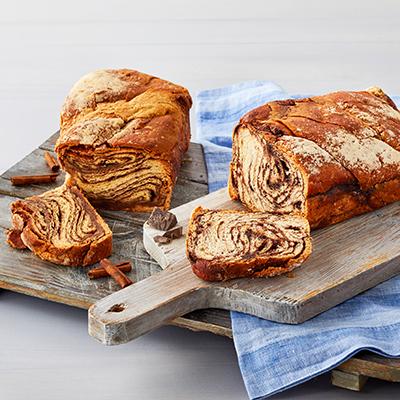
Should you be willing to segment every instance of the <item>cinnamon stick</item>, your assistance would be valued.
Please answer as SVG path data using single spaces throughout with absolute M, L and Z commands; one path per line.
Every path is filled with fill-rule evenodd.
M 54 172 L 58 172 L 60 168 L 60 166 L 57 160 L 50 152 L 46 151 L 44 154 L 44 157 L 50 169 Z
M 25 175 L 15 176 L 11 177 L 11 181 L 12 185 L 17 186 L 27 185 L 31 184 L 50 183 L 55 181 L 58 175 L 59 174 L 53 173 L 49 174 L 43 175 Z
M 101 259 L 100 264 L 105 270 L 118 284 L 121 288 L 125 288 L 133 283 L 128 277 L 113 264 L 107 259 Z
M 88 277 L 91 279 L 96 279 L 104 277 L 108 277 L 109 275 L 104 268 L 104 267 L 100 266 L 102 267 L 97 267 L 92 269 L 87 272 Z M 130 262 L 124 262 L 114 265 L 122 272 L 129 272 L 132 270 L 132 266 Z

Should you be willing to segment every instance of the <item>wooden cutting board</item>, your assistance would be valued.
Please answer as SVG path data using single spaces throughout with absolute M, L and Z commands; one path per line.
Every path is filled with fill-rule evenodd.
M 63 174 L 52 184 L 17 187 L 11 186 L 10 179 L 12 175 L 35 173 L 47 173 L 43 155 L 45 151 L 52 151 L 58 134 L 54 134 L 40 146 L 3 174 L 0 178 L 0 288 L 14 291 L 82 308 L 88 308 L 101 298 L 120 289 L 111 279 L 106 278 L 95 281 L 88 280 L 86 274 L 88 268 L 67 268 L 54 265 L 40 260 L 28 251 L 18 251 L 9 247 L 5 242 L 4 232 L 10 225 L 9 203 L 18 198 L 22 198 L 48 190 L 60 184 L 64 178 Z M 114 245 L 112 258 L 116 261 L 130 259 L 135 266 L 129 275 L 133 281 L 140 281 L 160 272 L 161 268 L 146 252 L 143 245 L 143 223 L 147 218 L 147 214 L 107 211 L 100 211 L 113 231 Z M 392 381 L 399 381 L 399 366 L 392 360 L 366 354 L 355 356 L 333 372 L 333 383 L 339 386 L 358 390 L 369 376 Z M 191 143 L 186 160 L 181 168 L 177 184 L 174 191 L 173 204 L 177 206 L 207 194 L 207 177 L 201 145 Z M 232 333 L 229 312 L 221 309 L 208 308 L 190 312 L 167 323 L 194 330 L 201 330 L 231 337 Z
M 195 276 L 185 255 L 185 237 L 178 239 L 166 245 L 157 245 L 152 238 L 160 232 L 145 225 L 143 240 L 146 250 L 164 270 L 134 285 L 117 292 L 99 301 L 89 309 L 89 333 L 104 344 L 117 344 L 129 341 L 171 320 L 194 310 L 212 307 L 243 312 L 274 321 L 293 324 L 300 323 L 399 273 L 400 269 L 400 203 L 395 203 L 384 208 L 314 232 L 313 237 L 313 253 L 303 265 L 287 276 L 263 279 L 238 279 L 225 282 L 205 282 Z M 214 209 L 236 209 L 241 207 L 239 203 L 230 200 L 225 189 L 221 190 L 187 203 L 172 210 L 185 232 L 192 209 L 199 205 Z

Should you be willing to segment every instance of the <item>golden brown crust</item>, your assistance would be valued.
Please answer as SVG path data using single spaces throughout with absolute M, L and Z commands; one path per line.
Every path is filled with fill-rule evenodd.
M 219 281 L 242 277 L 271 277 L 288 272 L 299 266 L 311 253 L 311 239 L 309 235 L 309 225 L 306 219 L 299 215 L 283 215 L 278 217 L 267 213 L 250 213 L 245 211 L 227 210 L 209 210 L 198 206 L 193 212 L 189 222 L 186 243 L 186 250 L 187 256 L 192 265 L 193 272 L 203 280 L 212 281 Z M 236 246 L 243 245 L 243 240 L 248 242 L 246 251 L 238 255 L 227 254 L 218 246 Z M 207 231 L 211 230 L 210 215 L 220 227 L 216 231 L 224 231 L 221 237 L 207 237 Z M 294 247 L 293 251 L 277 251 L 272 247 L 281 245 L 275 242 L 278 238 L 284 243 L 283 247 L 288 246 L 297 240 L 298 242 Z M 229 238 L 229 230 L 223 230 L 223 225 L 228 223 L 229 216 L 233 216 L 231 228 L 236 233 Z M 206 258 L 202 254 L 201 247 L 209 246 L 210 255 Z M 243 219 L 250 218 L 251 222 L 247 227 L 243 225 Z M 238 235 L 242 235 L 242 241 L 233 242 Z M 262 244 L 257 248 L 252 248 L 260 239 Z M 291 234 L 290 240 L 285 235 Z M 258 223 L 260 227 L 253 227 Z M 253 238 L 254 231 L 256 234 Z
M 13 227 L 10 231 L 8 238 L 8 243 L 15 248 L 27 247 L 41 259 L 57 264 L 69 266 L 85 266 L 93 264 L 111 255 L 112 249 L 112 233 L 107 225 L 84 197 L 78 188 L 74 187 L 63 186 L 38 196 L 33 196 L 23 200 L 17 200 L 10 206 L 13 214 Z
M 187 151 L 190 140 L 189 111 L 192 103 L 190 95 L 185 88 L 166 81 L 137 71 L 124 69 L 125 70 L 99 70 L 87 75 L 77 82 L 70 92 L 62 108 L 60 136 L 55 146 L 61 165 L 70 175 L 70 182 L 80 187 L 93 203 L 107 208 L 137 211 L 149 211 L 155 206 L 169 208 L 172 191 L 183 155 Z M 113 173 L 119 177 L 128 160 L 132 160 L 128 168 L 134 169 L 138 155 L 147 159 L 145 169 L 151 171 L 151 175 L 132 177 L 128 183 L 134 186 L 134 181 L 160 179 L 155 185 L 153 181 L 143 195 L 129 199 L 129 192 L 118 198 L 118 185 L 107 193 L 101 187 L 98 191 L 96 186 L 104 185 L 113 180 Z M 108 163 L 115 168 L 114 172 L 109 170 L 109 177 L 94 184 L 96 171 L 90 171 L 90 163 L 86 161 L 92 156 L 97 156 L 97 167 L 106 165 L 111 154 L 116 157 Z M 127 186 L 127 181 L 121 181 L 121 185 Z M 124 171 L 126 177 L 130 172 Z
M 261 137 L 280 152 L 281 157 L 292 155 L 302 176 L 303 181 L 308 183 L 308 189 L 304 201 L 304 213 L 308 216 L 312 228 L 325 226 L 380 207 L 400 199 L 400 113 L 391 99 L 380 88 L 372 88 L 367 91 L 357 92 L 339 92 L 298 100 L 274 101 L 251 111 L 242 118 L 233 134 L 233 156 L 230 170 L 229 193 L 234 200 L 238 198 L 249 208 L 255 211 L 279 211 L 279 207 L 275 209 L 261 208 L 259 204 L 244 196 L 241 188 L 250 184 L 237 181 L 243 169 L 243 156 L 239 156 L 241 143 L 240 135 Z
M 23 241 L 22 240 L 21 235 L 21 231 L 16 229 L 9 229 L 7 232 L 7 243 L 12 247 L 18 249 L 23 249 L 27 248 Z

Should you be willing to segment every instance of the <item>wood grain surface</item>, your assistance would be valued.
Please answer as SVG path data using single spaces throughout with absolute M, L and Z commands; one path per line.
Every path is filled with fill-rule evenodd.
M 331 380 L 333 385 L 343 388 L 355 391 L 361 391 L 369 378 L 374 378 L 390 382 L 400 382 L 400 360 L 387 358 L 371 353 L 363 352 L 346 361 L 331 372 Z
M 346 373 L 357 373 L 363 376 L 394 382 L 400 382 L 400 359 L 391 359 L 385 358 L 376 354 L 364 352 L 349 360 L 340 365 L 337 369 Z
M 210 307 L 243 312 L 274 321 L 286 323 L 300 323 L 400 273 L 400 203 L 396 203 L 371 213 L 362 215 L 332 226 L 313 232 L 313 251 L 308 260 L 291 274 L 267 279 L 236 279 L 225 282 L 204 282 L 193 274 L 185 253 L 185 237 L 174 240 L 169 244 L 157 244 L 153 238 L 161 232 L 144 224 L 144 245 L 149 254 L 163 267 L 164 271 L 136 285 L 128 287 L 101 300 L 89 309 L 89 333 L 104 344 L 117 344 L 126 342 L 190 311 Z M 225 188 L 171 210 L 176 216 L 185 233 L 192 210 L 199 205 L 214 209 L 241 209 L 240 203 L 230 200 Z M 116 313 L 112 311 L 114 305 L 123 305 L 123 309 Z
M 32 185 L 16 187 L 11 185 L 10 178 L 14 175 L 48 173 L 48 168 L 44 158 L 45 151 L 52 151 L 58 134 L 56 133 L 23 159 L 4 173 L 0 178 L 0 288 L 6 289 L 86 309 L 100 299 L 120 289 L 112 279 L 89 280 L 87 276 L 88 267 L 76 268 L 59 266 L 40 260 L 28 250 L 15 250 L 6 243 L 5 230 L 10 227 L 10 203 L 16 199 L 38 194 L 61 185 L 65 177 L 62 172 L 54 184 Z M 115 261 L 132 260 L 133 269 L 128 276 L 135 282 L 142 280 L 161 270 L 160 266 L 150 257 L 144 248 L 142 240 L 142 227 L 149 214 L 119 211 L 99 210 L 113 231 L 113 255 L 111 259 Z M 207 177 L 201 145 L 192 143 L 184 160 L 174 192 L 172 203 L 177 206 L 207 193 Z M 205 310 L 192 313 L 185 318 L 179 318 L 170 323 L 194 330 L 204 330 L 231 337 L 230 320 L 227 311 L 217 310 Z

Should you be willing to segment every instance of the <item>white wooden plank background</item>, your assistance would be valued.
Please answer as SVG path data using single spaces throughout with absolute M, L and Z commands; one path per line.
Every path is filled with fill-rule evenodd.
M 400 3 L 395 0 L 278 1 L 234 0 L 100 1 L 69 0 L 64 2 L 46 0 L 2 1 L 0 7 L 0 170 L 4 170 L 57 130 L 59 108 L 70 86 L 84 73 L 102 67 L 132 67 L 178 82 L 188 87 L 193 94 L 198 90 L 250 79 L 272 79 L 291 93 L 313 93 L 339 89 L 359 89 L 378 84 L 391 94 L 400 94 Z M 40 399 L 94 398 L 99 399 L 120 398 L 241 399 L 246 397 L 237 366 L 232 343 L 227 339 L 170 328 L 165 328 L 120 348 L 105 349 L 91 340 L 86 333 L 86 316 L 84 312 L 3 291 L 0 295 L 0 399 Z M 326 376 L 275 397 L 284 399 L 338 398 L 355 398 L 359 395 L 330 387 Z M 389 398 L 399 391 L 397 385 L 368 382 L 368 391 L 361 396 L 366 399 Z

